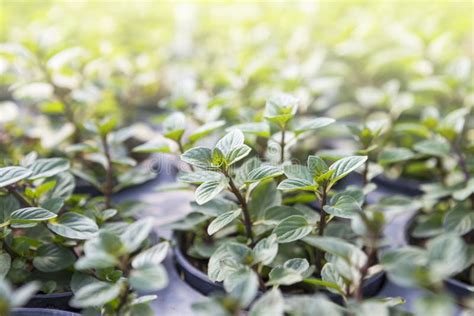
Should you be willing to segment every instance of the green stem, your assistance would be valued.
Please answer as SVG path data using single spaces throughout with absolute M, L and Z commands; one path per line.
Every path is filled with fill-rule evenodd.
M 281 149 L 280 156 L 280 163 L 283 164 L 285 160 L 285 135 L 286 129 L 284 126 L 281 131 L 281 135 L 280 148 Z
M 251 240 L 252 245 L 254 243 L 254 239 L 253 235 L 251 218 L 249 213 L 246 199 L 243 197 L 240 191 L 236 186 L 232 178 L 227 171 L 224 171 L 224 175 L 228 178 L 231 192 L 233 193 L 238 200 L 241 206 L 242 210 L 243 220 L 245 228 L 247 239 Z
M 324 236 L 324 232 L 326 225 L 326 212 L 324 211 L 324 207 L 327 203 L 327 196 L 326 187 L 323 187 L 323 189 L 321 193 L 321 202 L 320 219 L 318 227 L 318 232 L 319 236 Z M 315 254 L 316 260 L 316 264 L 320 272 L 322 270 L 323 264 L 324 255 L 324 251 L 318 249 Z
M 32 207 L 33 205 L 29 202 L 27 200 L 24 196 L 13 187 L 7 187 L 8 192 L 12 194 L 24 207 Z

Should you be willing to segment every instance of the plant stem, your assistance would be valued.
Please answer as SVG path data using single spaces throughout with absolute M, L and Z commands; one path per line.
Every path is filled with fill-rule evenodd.
M 113 190 L 113 173 L 112 160 L 110 154 L 110 150 L 107 139 L 107 134 L 105 135 L 101 135 L 101 139 L 107 163 L 106 172 L 106 178 L 105 187 L 103 190 L 103 192 L 105 200 L 105 205 L 106 209 L 110 208 L 111 206 L 111 197 Z
M 376 252 L 375 249 L 373 241 L 371 237 L 370 242 L 370 246 L 369 244 L 366 254 L 367 252 L 367 261 L 365 265 L 361 268 L 359 281 L 356 288 L 354 292 L 354 298 L 359 302 L 363 300 L 363 286 L 364 280 L 366 277 L 371 264 L 374 261 Z
M 443 185 L 446 185 L 446 177 L 447 175 L 443 165 L 443 162 L 441 157 L 437 157 L 436 160 L 436 166 L 439 172 L 440 179 Z
M 285 160 L 285 135 L 286 129 L 284 126 L 281 131 L 281 135 L 280 148 L 281 152 L 280 153 L 280 163 L 283 164 Z
M 235 196 L 238 200 L 241 206 L 242 210 L 244 224 L 247 238 L 251 240 L 252 244 L 254 243 L 254 239 L 252 229 L 252 224 L 246 200 L 242 195 L 240 191 L 236 186 L 232 178 L 227 171 L 224 171 L 224 175 L 229 179 L 229 184 L 231 191 Z
M 326 187 L 323 187 L 323 189 L 321 193 L 321 202 L 320 219 L 318 228 L 318 232 L 319 236 L 323 236 L 326 225 L 326 213 L 323 209 L 327 202 L 327 196 Z M 323 266 L 324 252 L 324 251 L 320 250 L 317 250 L 315 255 L 316 259 L 316 264 L 319 270 L 320 272 Z
M 365 187 L 369 182 L 368 176 L 369 170 L 369 160 L 368 158 L 365 162 L 364 166 L 363 175 L 363 186 Z

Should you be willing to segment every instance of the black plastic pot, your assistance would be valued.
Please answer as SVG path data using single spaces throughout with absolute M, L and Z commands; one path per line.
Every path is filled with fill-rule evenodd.
M 80 314 L 75 313 L 67 311 L 53 309 L 37 308 L 16 308 L 12 311 L 11 315 L 14 316 L 64 316 L 79 316 Z
M 474 295 L 474 291 L 471 289 L 473 286 L 466 283 L 453 278 L 451 278 L 444 281 L 444 285 L 447 290 L 455 296 L 459 298 L 469 297 Z M 405 245 L 417 245 L 413 242 L 413 238 L 411 238 L 410 233 L 415 223 L 416 218 L 417 214 L 413 215 L 407 222 L 404 229 Z
M 37 294 L 32 297 L 24 307 L 30 308 L 43 309 L 49 309 L 76 312 L 80 310 L 74 308 L 69 305 L 69 301 L 73 298 L 73 292 L 65 292 L 63 293 L 41 294 Z
M 202 294 L 207 296 L 213 293 L 224 293 L 225 291 L 222 283 L 211 281 L 206 274 L 195 267 L 191 264 L 181 249 L 181 234 L 178 233 L 174 235 L 175 245 L 173 248 L 174 252 L 174 260 L 178 273 L 183 280 L 194 289 Z M 364 281 L 363 292 L 364 297 L 373 297 L 380 291 L 384 284 L 385 280 L 385 272 L 383 271 L 377 273 Z M 343 300 L 341 296 L 330 292 L 324 291 L 324 292 L 334 303 L 342 304 Z

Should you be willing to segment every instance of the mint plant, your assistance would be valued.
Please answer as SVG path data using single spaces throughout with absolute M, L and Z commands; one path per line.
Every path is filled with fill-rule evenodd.
M 138 293 L 155 291 L 164 288 L 168 282 L 167 274 L 161 263 L 167 254 L 169 243 L 165 241 L 155 245 L 151 244 L 149 237 L 152 229 L 152 219 L 144 218 L 133 223 L 119 222 L 104 226 L 95 237 L 87 241 L 84 246 L 84 253 L 74 265 L 76 269 L 71 281 L 71 287 L 74 293 L 74 297 L 71 304 L 88 312 L 103 315 L 123 314 L 140 315 L 153 315 L 153 311 L 147 304 L 155 299 L 157 295 L 146 295 L 140 296 Z
M 39 285 L 35 282 L 31 282 L 17 289 L 12 288 L 9 282 L 2 278 L 0 278 L 0 313 L 3 315 L 9 315 L 11 311 L 15 308 L 21 307 L 26 304 L 31 297 L 38 291 Z
M 81 249 L 83 241 L 93 237 L 98 232 L 98 226 L 91 214 L 85 213 L 81 206 L 81 199 L 75 199 L 72 195 L 74 188 L 74 178 L 69 172 L 69 162 L 63 158 L 35 159 L 32 155 L 22 162 L 24 166 L 11 166 L 0 168 L 0 201 L 1 209 L 0 226 L 1 232 L 0 237 L 1 245 L 0 256 L 2 264 L 1 276 L 8 279 L 14 284 L 23 284 L 32 280 L 42 280 L 41 290 L 46 293 L 68 290 L 72 267 Z
M 72 172 L 76 176 L 90 184 L 102 193 L 105 201 L 105 209 L 110 209 L 112 206 L 112 195 L 117 192 L 127 187 L 143 183 L 155 177 L 154 173 L 145 163 L 139 164 L 135 159 L 131 157 L 125 142 L 132 137 L 132 131 L 128 128 L 117 129 L 117 121 L 110 117 L 102 120 L 86 124 L 85 126 L 91 135 L 87 141 L 69 146 L 66 150 L 71 157 L 72 163 Z
M 180 181 L 197 185 L 195 193 L 196 202 L 192 204 L 194 211 L 185 218 L 172 224 L 172 228 L 183 231 L 193 230 L 193 237 L 185 235 L 180 238 L 180 247 L 186 247 L 186 252 L 200 267 L 203 260 L 210 280 L 223 283 L 224 288 L 235 301 L 234 308 L 248 308 L 260 291 L 264 292 L 275 287 L 311 289 L 323 288 L 345 298 L 353 298 L 362 302 L 364 280 L 376 271 L 376 257 L 385 220 L 383 214 L 375 209 L 362 211 L 364 195 L 362 190 L 355 188 L 336 193 L 332 189 L 336 183 L 364 164 L 367 156 L 345 157 L 329 165 L 318 156 L 308 156 L 307 166 L 295 165 L 274 166 L 261 161 L 256 157 L 250 157 L 251 149 L 245 142 L 244 134 L 236 127 L 218 141 L 213 148 L 198 147 L 189 149 L 181 156 L 182 160 L 195 167 L 195 171 L 180 175 Z M 300 192 L 311 192 L 320 203 L 319 212 L 304 204 L 283 204 L 282 193 L 289 194 Z M 348 241 L 355 238 L 361 241 L 356 245 L 344 240 L 344 233 L 337 233 L 341 230 L 351 233 Z M 330 234 L 325 231 L 329 222 L 331 227 Z

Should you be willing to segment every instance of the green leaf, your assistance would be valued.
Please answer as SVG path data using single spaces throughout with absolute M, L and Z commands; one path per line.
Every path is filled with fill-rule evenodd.
M 295 241 L 301 239 L 310 233 L 313 229 L 308 222 L 303 216 L 294 215 L 285 219 L 281 222 L 274 228 L 273 232 L 277 237 L 278 243 L 287 243 Z
M 25 208 L 19 209 L 11 213 L 10 218 L 12 222 L 17 223 L 31 223 L 45 221 L 57 217 L 56 214 L 42 208 L 36 207 L 29 207 Z
M 277 266 L 270 271 L 269 276 L 269 285 L 290 285 L 301 282 L 305 278 L 312 274 L 313 269 L 310 265 L 306 259 L 295 258 L 287 261 L 282 265 Z
M 253 263 L 259 263 L 265 265 L 269 265 L 275 258 L 278 252 L 278 246 L 277 237 L 274 233 L 268 237 L 261 239 L 255 246 L 253 249 Z
M 75 187 L 75 179 L 73 175 L 69 172 L 64 172 L 55 176 L 54 178 L 56 181 L 56 185 L 53 189 L 49 194 L 51 198 L 62 198 L 66 200 L 72 195 Z
M 212 166 L 212 153 L 211 149 L 203 147 L 196 147 L 188 150 L 184 153 L 181 156 L 181 160 L 189 164 L 200 168 L 205 169 Z
M 209 225 L 207 229 L 208 234 L 211 235 L 215 234 L 217 232 L 229 224 L 235 219 L 239 217 L 241 213 L 241 209 L 231 211 L 227 212 L 220 215 L 212 221 Z
M 250 153 L 251 149 L 250 147 L 244 144 L 236 148 L 231 150 L 229 154 L 225 157 L 227 162 L 228 167 L 229 166 L 241 160 L 246 157 Z
M 171 149 L 169 143 L 165 140 L 152 140 L 137 146 L 133 148 L 132 152 L 145 153 L 167 153 L 171 152 Z
M 221 174 L 216 172 L 205 170 L 199 170 L 193 172 L 183 173 L 178 176 L 178 181 L 186 183 L 197 184 L 201 184 L 208 181 L 217 180 L 221 178 Z
M 414 309 L 415 315 L 423 315 L 437 316 L 456 315 L 456 307 L 455 303 L 451 297 L 446 294 L 443 293 L 439 294 L 427 294 L 415 300 L 414 305 Z
M 184 133 L 186 126 L 186 118 L 184 114 L 180 112 L 175 112 L 166 118 L 163 122 L 163 130 L 164 136 L 170 139 L 177 141 L 179 141 Z
M 29 283 L 28 283 L 15 290 L 16 291 L 12 294 L 11 301 L 11 306 L 16 307 L 21 307 L 25 305 L 36 292 L 40 289 L 40 285 L 39 282 L 34 281 Z
M 360 249 L 353 245 L 341 239 L 333 237 L 324 237 L 308 236 L 302 240 L 312 246 L 322 250 L 328 253 L 338 256 L 347 260 L 352 263 L 355 263 L 361 266 L 367 261 L 367 257 L 365 253 Z
M 87 285 L 79 289 L 75 294 L 71 301 L 71 305 L 78 308 L 93 307 L 100 307 L 113 300 L 120 295 L 122 288 L 122 284 L 119 282 L 114 284 L 105 282 L 98 281 Z
M 301 295 L 297 295 L 285 299 L 285 303 L 288 309 L 291 310 L 294 315 L 313 315 L 316 310 L 319 315 L 342 316 L 347 314 L 346 309 L 341 306 L 336 304 L 331 301 L 324 295 L 309 296 Z
M 58 198 L 51 198 L 42 203 L 41 202 L 41 207 L 50 211 L 57 214 L 60 211 L 64 205 L 65 199 L 60 197 L 56 197 Z
M 378 158 L 378 162 L 383 165 L 391 164 L 400 162 L 412 159 L 414 157 L 414 153 L 410 150 L 405 148 L 394 148 L 390 149 L 386 149 L 382 152 L 380 154 Z
M 335 120 L 331 118 L 325 117 L 319 117 L 321 118 L 316 118 L 309 121 L 303 123 L 296 128 L 295 131 L 297 134 L 302 133 L 308 131 L 316 130 L 323 127 L 327 126 L 335 122 Z
M 9 254 L 5 252 L 1 252 L 0 255 L 0 279 L 4 279 L 5 277 L 8 273 L 10 269 L 11 265 L 11 258 Z
M 226 260 L 236 263 L 234 265 L 240 268 L 239 263 L 246 261 L 252 253 L 251 249 L 245 245 L 239 243 L 233 242 L 226 242 L 219 246 L 209 259 L 208 268 L 208 275 L 211 280 L 216 281 L 222 281 L 231 273 L 235 271 L 234 267 L 231 267 L 222 263 Z
M 305 181 L 313 183 L 313 177 L 310 171 L 306 166 L 298 165 L 288 165 L 284 166 L 284 172 L 287 178 L 290 179 L 307 180 Z
M 132 267 L 136 269 L 141 268 L 147 266 L 156 266 L 162 262 L 165 258 L 168 252 L 169 248 L 169 242 L 162 242 L 140 253 L 133 259 L 132 263 Z
M 284 205 L 276 205 L 265 209 L 264 216 L 263 218 L 265 222 L 265 224 L 270 225 L 276 225 L 280 223 L 282 221 L 290 216 L 295 215 L 303 215 L 303 212 L 302 212 L 294 207 L 292 207 Z
M 283 296 L 278 288 L 273 288 L 260 297 L 252 306 L 250 310 L 249 316 L 280 316 L 284 315 L 284 308 L 285 306 Z
M 71 212 L 67 212 L 59 217 L 56 221 L 50 221 L 47 225 L 50 230 L 59 235 L 69 239 L 86 240 L 91 238 L 96 235 L 99 229 L 95 221 L 86 216 L 77 213 Z
M 119 262 L 114 256 L 98 250 L 92 253 L 89 252 L 86 256 L 80 257 L 76 262 L 74 266 L 76 270 L 102 269 L 108 268 L 116 266 Z
M 256 295 L 258 290 L 258 278 L 255 272 L 248 267 L 244 267 L 229 275 L 224 281 L 224 286 L 227 292 L 233 297 L 239 300 L 240 304 L 245 308 L 252 302 Z
M 455 234 L 444 234 L 428 241 L 426 245 L 430 270 L 432 277 L 438 278 L 438 280 L 442 280 L 463 271 L 467 266 L 469 258 L 468 259 L 467 247 L 463 239 Z
M 346 283 L 345 283 L 344 279 L 338 271 L 334 264 L 333 264 L 329 262 L 324 265 L 322 270 L 321 271 L 321 276 L 323 280 L 330 284 L 326 285 L 326 286 L 329 291 L 334 293 L 337 294 L 343 294 L 346 287 Z
M 278 185 L 277 189 L 283 191 L 287 192 L 300 191 L 315 191 L 317 188 L 317 186 L 311 182 L 308 181 L 303 179 L 285 179 Z
M 218 141 L 215 147 L 219 149 L 224 155 L 224 156 L 228 157 L 231 152 L 236 149 L 241 147 L 244 143 L 245 137 L 244 139 L 244 135 L 241 130 L 235 129 L 234 129 Z
M 356 200 L 351 196 L 343 192 L 335 195 L 331 200 L 330 205 L 325 205 L 323 208 L 325 212 L 331 215 L 342 218 L 353 218 L 359 215 L 362 210 L 361 210 L 360 206 Z
M 266 102 L 264 114 L 265 119 L 271 122 L 278 124 L 282 128 L 286 126 L 287 122 L 293 118 L 297 111 L 298 107 L 298 99 L 286 94 L 281 93 L 272 97 Z
M 124 232 L 120 235 L 120 239 L 128 253 L 132 253 L 138 249 L 141 245 L 148 237 L 152 229 L 153 225 L 153 218 L 149 217 L 150 218 L 144 218 L 129 225 Z
M 62 158 L 50 158 L 48 159 L 38 159 L 33 162 L 28 168 L 32 173 L 28 178 L 31 180 L 35 180 L 35 179 L 51 177 L 63 172 L 67 171 L 70 167 L 69 160 Z
M 103 118 L 97 125 L 99 133 L 104 136 L 105 135 L 109 134 L 110 132 L 114 130 L 117 125 L 117 118 L 115 117 L 110 116 Z
M 36 256 L 33 260 L 33 264 L 35 268 L 43 272 L 53 272 L 62 270 L 67 268 L 73 265 L 76 258 L 71 250 L 59 245 L 53 244 L 46 244 L 38 247 Z
M 270 135 L 270 126 L 265 122 L 255 122 L 253 123 L 245 123 L 232 126 L 232 129 L 238 129 L 242 131 L 245 134 L 258 135 L 256 136 L 268 138 Z
M 328 167 L 324 160 L 318 156 L 314 156 L 310 155 L 307 160 L 307 165 L 310 172 L 313 176 L 318 176 L 323 174 L 328 171 Z
M 24 179 L 29 177 L 31 175 L 31 171 L 25 168 L 21 167 L 13 166 L 8 167 L 0 168 L 0 188 L 2 188 L 20 181 Z
M 208 202 L 214 198 L 226 188 L 228 184 L 228 179 L 221 175 L 220 179 L 208 181 L 203 183 L 196 189 L 195 196 L 196 202 L 201 205 Z
M 129 281 L 131 285 L 135 290 L 140 291 L 155 291 L 164 288 L 168 283 L 168 279 L 166 271 L 162 265 L 147 266 L 148 265 L 132 270 L 129 277 Z
M 450 151 L 450 146 L 446 141 L 438 140 L 434 139 L 436 140 L 426 140 L 419 142 L 414 145 L 414 148 L 416 151 L 426 155 L 432 156 L 443 157 L 448 155 Z
M 349 156 L 351 157 L 346 157 L 339 160 L 332 164 L 329 168 L 329 170 L 335 170 L 331 177 L 331 183 L 334 183 L 343 178 L 353 171 L 354 171 L 361 166 L 367 161 L 368 157 L 366 156 Z
M 283 172 L 280 168 L 268 165 L 263 165 L 251 171 L 248 175 L 248 177 L 245 182 L 247 183 L 251 183 L 261 181 L 267 179 L 273 178 L 279 176 L 283 174 Z
M 16 198 L 12 195 L 10 194 L 8 195 L 4 195 L 0 196 L 0 223 L 2 223 L 6 221 L 10 218 L 10 214 L 14 211 L 20 208 L 20 204 Z
M 466 234 L 474 229 L 474 211 L 465 208 L 458 207 L 447 213 L 444 220 L 444 226 L 447 231 L 456 233 L 461 236 Z
M 203 125 L 196 129 L 188 138 L 191 142 L 194 142 L 208 135 L 219 128 L 225 125 L 225 121 L 224 120 L 220 120 L 218 121 L 210 122 Z

